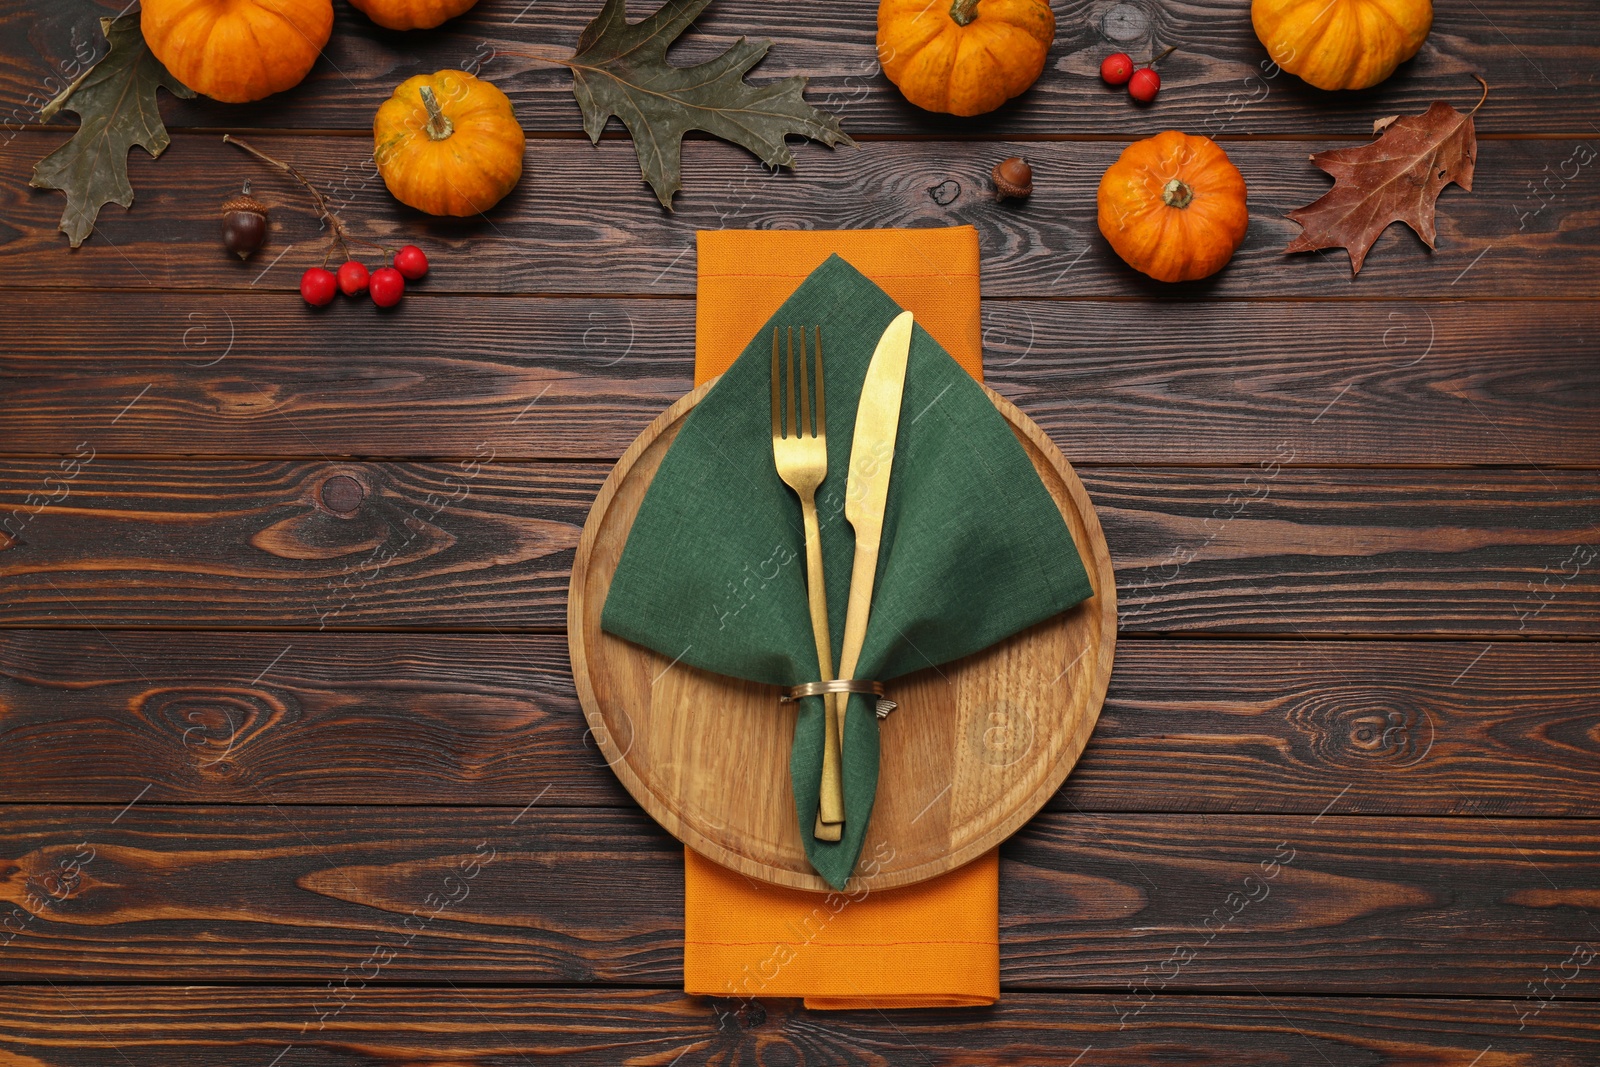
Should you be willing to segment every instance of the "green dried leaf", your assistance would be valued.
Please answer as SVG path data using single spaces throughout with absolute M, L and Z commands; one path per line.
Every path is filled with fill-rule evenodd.
M 620 118 L 631 134 L 644 178 L 667 209 L 681 186 L 681 139 L 689 130 L 699 130 L 746 147 L 770 166 L 792 166 L 795 160 L 784 139 L 789 134 L 799 135 L 829 145 L 854 145 L 833 116 L 813 108 L 802 99 L 806 78 L 793 77 L 759 87 L 745 83 L 742 77 L 765 55 L 772 42 L 739 40 L 718 58 L 692 67 L 672 66 L 665 57 L 668 49 L 711 0 L 670 0 L 652 15 L 634 25 L 626 23 L 626 0 L 607 0 L 602 11 L 582 32 L 576 53 L 567 62 L 574 74 L 574 94 L 584 115 L 584 130 L 596 143 L 612 114 Z
M 62 190 L 68 199 L 59 227 L 68 236 L 72 247 L 79 247 L 92 231 L 101 206 L 111 201 L 129 208 L 135 195 L 127 176 L 127 153 L 136 143 L 156 158 L 168 147 L 169 137 L 158 111 L 156 91 L 159 86 L 184 99 L 196 95 L 170 75 L 149 50 L 143 38 L 138 12 L 99 20 L 110 47 L 107 55 L 40 113 L 46 121 L 63 107 L 80 114 L 80 128 L 71 140 L 36 164 L 30 183 L 33 187 Z

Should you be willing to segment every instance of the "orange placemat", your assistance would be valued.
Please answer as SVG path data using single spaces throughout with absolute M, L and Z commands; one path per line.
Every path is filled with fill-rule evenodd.
M 994 851 L 958 870 L 907 888 L 870 893 L 853 882 L 840 892 L 817 894 L 759 883 L 685 849 L 685 991 L 694 995 L 804 997 L 808 1008 L 972 1007 L 994 1003 L 999 994 L 998 859 Z M 802 281 L 831 254 L 837 253 L 882 287 L 974 377 L 982 379 L 977 233 L 971 226 L 942 229 L 835 231 L 700 231 L 695 384 L 721 374 Z

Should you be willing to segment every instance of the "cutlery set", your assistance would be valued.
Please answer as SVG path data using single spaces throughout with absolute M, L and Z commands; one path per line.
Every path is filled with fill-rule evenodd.
M 771 406 L 773 456 L 778 475 L 800 499 L 804 526 L 808 603 L 822 680 L 792 689 L 782 699 L 786 701 L 822 694 L 826 710 L 821 791 L 814 835 L 818 840 L 840 841 L 845 820 L 841 750 L 845 712 L 851 691 L 882 695 L 882 685 L 853 679 L 867 630 L 911 337 L 912 313 L 903 311 L 885 328 L 866 372 L 856 416 L 845 495 L 845 516 L 855 534 L 855 551 L 840 660 L 835 678 L 815 495 L 827 474 L 826 409 L 821 328 L 812 325 L 808 356 L 807 327 L 798 328 L 798 363 L 795 328 L 774 328 L 772 337 Z M 879 717 L 893 709 L 893 702 L 879 699 Z

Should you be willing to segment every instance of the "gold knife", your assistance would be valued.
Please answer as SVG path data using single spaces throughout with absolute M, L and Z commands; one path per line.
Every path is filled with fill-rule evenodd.
M 865 638 L 874 587 L 888 489 L 893 463 L 913 321 L 912 312 L 901 312 L 882 333 L 865 377 L 857 411 L 846 488 L 845 515 L 855 534 L 855 550 L 838 677 L 852 680 Z M 842 739 L 848 694 L 841 694 L 828 713 L 837 716 L 835 735 Z

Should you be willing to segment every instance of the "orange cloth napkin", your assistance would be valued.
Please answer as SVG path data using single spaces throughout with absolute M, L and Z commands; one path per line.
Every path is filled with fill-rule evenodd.
M 994 1003 L 999 997 L 998 858 L 994 851 L 956 871 L 903 889 L 869 892 L 852 882 L 844 891 L 822 894 L 776 887 L 727 869 L 685 849 L 685 992 L 695 995 L 742 997 L 804 997 L 807 1007 L 822 1009 L 979 1006 Z M 839 254 L 886 291 L 975 378 L 982 379 L 977 233 L 971 226 L 942 229 L 835 231 L 703 231 L 698 234 L 699 265 L 695 384 L 721 374 L 804 279 L 831 254 Z

